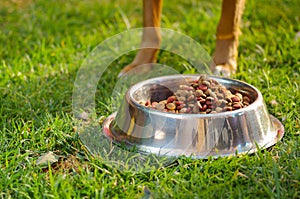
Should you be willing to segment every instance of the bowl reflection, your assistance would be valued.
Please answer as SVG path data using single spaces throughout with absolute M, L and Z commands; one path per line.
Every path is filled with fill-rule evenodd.
M 142 105 L 138 102 L 147 100 L 158 101 L 169 96 L 177 90 L 180 84 L 187 83 L 198 79 L 199 75 L 172 75 L 147 80 L 134 85 L 127 91 L 122 104 L 118 111 L 110 116 L 104 123 L 104 134 L 115 143 L 123 143 L 129 147 L 137 147 L 140 151 L 162 155 L 173 156 L 191 156 L 195 158 L 205 158 L 209 156 L 225 156 L 238 154 L 255 152 L 258 148 L 266 148 L 274 144 L 281 139 L 284 133 L 284 129 L 282 125 L 276 118 L 269 114 L 260 91 L 256 88 L 246 83 L 236 80 L 211 76 L 208 77 L 217 81 L 229 89 L 237 91 L 250 97 L 253 102 L 248 106 L 244 108 L 232 111 L 209 114 L 177 114 L 159 111 Z

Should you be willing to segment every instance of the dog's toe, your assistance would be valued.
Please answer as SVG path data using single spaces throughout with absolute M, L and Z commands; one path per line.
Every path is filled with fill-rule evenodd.
M 225 65 L 218 65 L 214 67 L 213 72 L 216 75 L 224 77 L 229 77 L 233 74 L 235 74 L 235 70 L 231 69 L 233 68 L 231 67 L 227 64 L 223 64 Z

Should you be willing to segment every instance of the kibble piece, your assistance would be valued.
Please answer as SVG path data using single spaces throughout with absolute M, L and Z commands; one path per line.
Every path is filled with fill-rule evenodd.
M 228 106 L 224 108 L 226 109 L 224 110 L 228 111 L 232 111 L 232 107 L 230 106 Z
M 216 99 L 210 96 L 206 98 L 207 101 L 211 101 L 211 102 L 216 100 L 213 99 Z
M 234 96 L 231 97 L 232 102 L 240 102 L 240 98 L 239 97 L 234 95 Z
M 206 85 L 208 88 L 211 84 L 208 80 L 204 80 L 203 82 L 202 80 L 202 84 Z
M 203 90 L 201 91 L 206 91 L 208 88 L 206 85 L 202 84 L 200 85 L 199 85 L 198 89 Z
M 234 103 L 233 106 L 234 109 L 238 109 L 242 108 L 242 105 L 239 103 Z
M 176 107 L 178 108 L 175 108 L 179 110 L 185 107 L 185 104 L 182 104 Z
M 215 107 L 217 108 L 215 109 L 217 113 L 219 113 L 223 111 L 223 108 L 219 107 Z
M 168 103 L 167 100 L 163 100 L 158 103 L 161 103 L 165 105 Z
M 202 111 L 206 111 L 207 107 L 207 106 L 208 105 L 204 104 L 201 109 Z
M 168 96 L 167 103 L 170 103 L 176 100 L 176 96 L 170 96 L 169 98 Z
M 209 109 L 206 109 L 206 114 L 212 113 L 210 112 L 213 110 Z
M 150 100 L 148 100 L 145 102 L 145 106 L 151 106 L 151 104 Z
M 217 98 L 219 99 L 223 99 L 224 97 L 225 96 L 221 93 L 217 93 Z
M 206 97 L 206 96 L 203 92 L 202 90 L 196 90 L 195 92 L 195 96 L 198 97 Z
M 241 93 L 237 93 L 235 94 L 240 100 L 241 102 L 243 99 L 243 97 Z
M 178 101 L 186 101 L 186 97 L 177 97 Z
M 191 104 L 188 104 L 188 107 L 194 108 L 192 107 L 196 106 L 192 103 L 189 103 Z
M 145 106 L 146 103 L 143 101 L 142 101 L 137 102 L 141 105 Z
M 167 105 L 166 103 L 166 108 L 170 110 L 175 110 L 176 109 L 176 105 L 173 103 L 168 103 Z
M 190 95 L 187 99 L 188 102 L 192 101 L 196 98 L 195 97 L 194 95 Z
M 206 106 L 207 104 L 209 106 L 214 104 L 215 103 L 209 100 L 207 100 L 206 102 Z
M 154 107 L 159 103 L 157 102 L 152 102 L 151 106 L 152 104 L 152 107 L 156 108 Z
M 192 91 L 196 90 L 191 86 L 185 85 L 180 85 L 179 88 L 179 89 L 183 90 Z
M 181 105 L 185 103 L 182 101 L 175 101 L 175 104 L 178 105 L 176 106 Z
M 163 103 L 159 103 L 155 105 L 155 108 L 158 110 L 164 110 L 165 109 L 165 105 Z
M 194 105 L 192 112 L 195 113 L 199 113 L 199 107 L 195 106 Z
M 186 113 L 187 111 L 188 113 L 192 111 L 192 108 L 191 107 L 187 107 Z
M 206 99 L 201 99 L 198 101 L 202 104 L 204 104 L 206 101 Z
M 189 92 L 186 90 L 178 90 L 176 94 L 179 96 L 183 97 L 187 96 Z
M 186 113 L 187 112 L 187 108 L 183 108 L 179 110 L 179 113 Z

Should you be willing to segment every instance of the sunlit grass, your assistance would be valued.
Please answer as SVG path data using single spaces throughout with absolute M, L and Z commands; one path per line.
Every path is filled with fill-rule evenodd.
M 82 1 L 36 0 L 18 5 L 19 1 L 1 0 L 0 5 L 0 179 L 0 197 L 7 198 L 74 198 L 92 197 L 101 198 L 140 198 L 143 194 L 144 186 L 148 188 L 155 198 L 298 198 L 300 194 L 299 180 L 300 176 L 299 146 L 300 142 L 300 91 L 300 39 L 296 39 L 296 35 L 300 28 L 300 4 L 296 1 L 280 0 L 247 1 L 242 28 L 243 33 L 240 40 L 239 70 L 234 78 L 245 81 L 255 86 L 262 92 L 270 113 L 279 119 L 284 124 L 286 133 L 282 141 L 269 150 L 246 156 L 203 160 L 180 159 L 173 165 L 167 168 L 140 174 L 123 173 L 107 167 L 104 163 L 90 156 L 76 135 L 72 118 L 72 100 L 73 82 L 83 60 L 94 47 L 107 38 L 130 28 L 141 27 L 142 5 L 140 1 L 102 1 L 92 0 Z M 200 43 L 209 53 L 213 53 L 216 24 L 220 15 L 220 1 L 187 1 L 164 1 L 164 11 L 161 26 L 179 31 L 190 36 Z M 119 71 L 134 58 L 133 52 L 116 60 L 104 75 L 97 94 L 97 113 L 107 117 L 111 112 L 105 104 L 112 103 L 110 95 Z M 42 169 L 36 165 L 37 158 L 51 150 L 60 157 L 59 163 Z M 165 52 L 159 52 L 158 62 L 171 66 L 184 68 L 186 61 Z

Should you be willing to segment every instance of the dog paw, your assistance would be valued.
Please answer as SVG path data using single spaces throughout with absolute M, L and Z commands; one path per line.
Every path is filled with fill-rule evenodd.
M 233 74 L 235 74 L 235 70 L 233 70 L 231 66 L 227 64 L 222 64 L 224 65 L 219 65 L 215 66 L 213 70 L 213 74 L 216 75 L 224 77 L 229 77 Z
M 138 65 L 136 65 L 132 63 L 130 64 L 129 64 L 122 69 L 118 75 L 118 78 L 121 78 L 123 76 L 125 76 L 123 75 L 137 66 Z
M 138 70 L 145 70 L 141 68 L 138 66 L 148 65 L 146 64 L 156 63 L 156 58 L 158 51 L 158 49 L 156 48 L 143 48 L 145 49 L 140 49 L 132 62 L 132 63 L 129 64 L 122 69 L 118 76 L 119 77 L 123 76 L 123 75 L 129 71 L 134 69 L 135 68 L 140 68 L 135 71 L 138 72 Z

